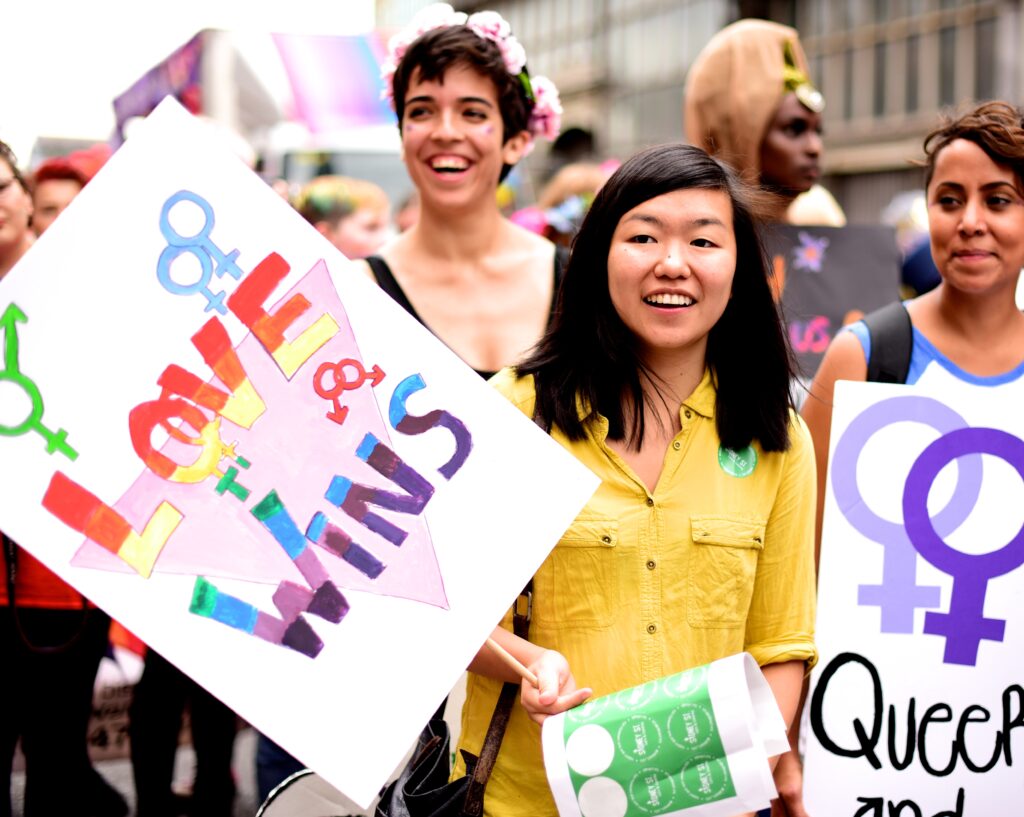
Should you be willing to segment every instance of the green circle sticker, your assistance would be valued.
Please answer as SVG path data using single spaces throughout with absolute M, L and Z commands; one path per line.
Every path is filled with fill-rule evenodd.
M 671 712 L 668 719 L 667 730 L 670 739 L 679 748 L 691 751 L 702 749 L 709 744 L 716 733 L 716 727 L 712 712 L 708 706 L 684 703 Z
M 750 475 L 754 470 L 757 464 L 757 455 L 755 449 L 749 445 L 740 451 L 725 448 L 720 446 L 718 452 L 718 462 L 723 471 L 733 477 L 742 478 Z
M 721 799 L 730 781 L 728 770 L 723 758 L 714 757 L 709 755 L 700 755 L 690 760 L 684 767 L 681 773 L 682 786 L 690 797 L 701 803 L 706 803 Z
M 616 707 L 625 712 L 631 712 L 642 709 L 653 698 L 657 691 L 657 682 L 649 682 L 648 683 L 617 692 L 613 697 Z
M 629 795 L 635 806 L 645 813 L 650 814 L 663 814 L 673 806 L 677 795 L 676 783 L 671 775 L 663 769 L 657 768 L 644 768 L 633 776 L 629 785 Z
M 697 667 L 666 678 L 663 682 L 663 692 L 671 698 L 685 698 L 698 691 L 703 689 L 705 683 L 706 667 Z
M 658 754 L 662 743 L 662 733 L 661 728 L 653 718 L 645 715 L 633 715 L 622 722 L 618 728 L 616 740 L 619 751 L 623 757 L 635 762 L 650 760 Z
M 574 723 L 586 723 L 599 717 L 610 704 L 611 700 L 610 696 L 602 696 L 572 709 L 568 711 L 567 719 Z

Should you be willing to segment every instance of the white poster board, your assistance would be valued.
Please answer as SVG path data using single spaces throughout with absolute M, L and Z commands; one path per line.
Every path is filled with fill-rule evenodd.
M 177 104 L 168 100 L 158 108 L 0 285 L 5 366 L 0 377 L 0 451 L 6 476 L 0 498 L 0 528 L 76 588 L 357 803 L 367 805 L 512 601 L 596 487 L 598 480 L 471 371 L 355 268 Z
M 1010 817 L 1024 813 L 1024 776 L 1019 768 L 1024 747 L 1024 491 L 1024 385 L 1018 381 L 994 387 L 965 384 L 935 364 L 916 387 L 840 382 L 836 390 L 820 569 L 817 640 L 821 655 L 805 711 L 805 798 L 810 815 L 873 817 L 955 815 Z

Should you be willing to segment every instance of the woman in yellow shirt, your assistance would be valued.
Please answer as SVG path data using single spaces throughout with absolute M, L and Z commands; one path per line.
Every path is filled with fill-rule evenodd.
M 510 633 L 511 612 L 494 638 L 536 673 L 540 687 L 524 684 L 486 790 L 485 814 L 535 816 L 556 813 L 544 776 L 537 721 L 586 700 L 746 650 L 761 664 L 787 720 L 796 712 L 804 672 L 813 664 L 815 475 L 812 446 L 790 399 L 791 358 L 769 288 L 769 275 L 747 190 L 724 165 L 695 146 L 673 145 L 649 149 L 626 162 L 599 192 L 574 244 L 552 326 L 528 360 L 491 381 L 515 404 L 603 479 L 603 483 L 535 575 L 529 642 Z M 503 681 L 519 681 L 486 647 L 471 665 L 459 747 L 477 755 Z M 455 775 L 464 770 L 460 752 Z

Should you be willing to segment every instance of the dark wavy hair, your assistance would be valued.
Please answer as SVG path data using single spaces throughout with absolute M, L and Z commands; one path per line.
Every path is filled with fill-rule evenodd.
M 717 389 L 715 415 L 718 435 L 724 448 L 742 449 L 756 439 L 765 451 L 784 451 L 789 445 L 790 382 L 794 372 L 792 355 L 770 287 L 771 272 L 755 215 L 764 205 L 728 166 L 691 145 L 671 144 L 650 148 L 631 157 L 609 178 L 596 197 L 576 237 L 550 329 L 516 372 L 520 375 L 534 375 L 536 387 L 535 421 L 547 430 L 557 425 L 571 440 L 581 439 L 598 412 L 607 419 L 610 439 L 623 440 L 638 450 L 644 438 L 644 407 L 662 393 L 660 383 L 641 358 L 636 340 L 614 309 L 609 291 L 607 263 L 613 234 L 622 216 L 643 202 L 678 189 L 723 190 L 731 200 L 737 251 L 737 264 L 728 306 L 708 336 L 706 359 Z M 589 408 L 589 414 L 581 418 L 576 401 Z
M 1017 180 L 1017 187 L 1024 193 L 1024 111 L 1006 102 L 1000 101 L 989 101 L 977 105 L 960 116 L 946 116 L 935 129 L 928 134 L 924 140 L 926 188 L 931 183 L 938 154 L 954 140 L 963 139 L 975 143 L 997 164 L 1008 166 L 1013 170 Z
M 392 80 L 393 99 L 400 129 L 403 121 L 406 93 L 416 71 L 420 81 L 442 81 L 448 70 L 455 67 L 469 68 L 492 82 L 495 88 L 503 123 L 503 142 L 527 128 L 534 103 L 527 95 L 522 80 L 508 72 L 501 52 L 496 43 L 481 37 L 465 25 L 454 25 L 430 30 L 422 35 L 410 45 L 398 66 Z M 504 165 L 499 179 L 504 180 L 511 169 L 511 165 Z

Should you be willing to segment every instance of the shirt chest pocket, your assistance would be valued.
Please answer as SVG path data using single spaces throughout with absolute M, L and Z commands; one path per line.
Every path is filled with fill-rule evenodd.
M 715 516 L 691 516 L 691 533 L 694 546 L 689 569 L 689 589 L 687 609 L 688 624 L 695 627 L 716 628 L 744 627 L 752 596 L 758 560 L 764 542 L 765 522 L 744 517 Z
M 614 608 L 614 594 L 617 587 L 614 565 L 617 556 L 618 522 L 615 518 L 589 516 L 577 518 L 535 575 L 534 621 L 538 628 L 553 630 L 589 628 L 602 629 L 610 625 Z

